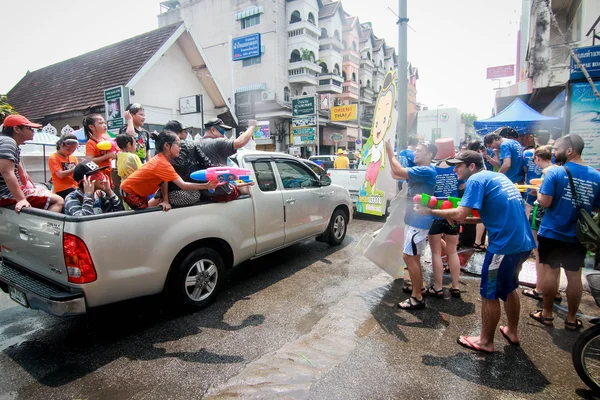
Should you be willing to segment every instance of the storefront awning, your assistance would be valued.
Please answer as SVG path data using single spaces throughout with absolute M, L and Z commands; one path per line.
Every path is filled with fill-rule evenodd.
M 249 17 L 254 15 L 259 14 L 264 12 L 264 7 L 262 6 L 258 6 L 254 7 L 250 7 L 246 9 L 243 11 L 236 13 L 235 18 L 237 20 L 238 20 Z
M 252 91 L 262 90 L 262 91 L 266 90 L 267 85 L 265 84 L 267 83 L 261 83 L 259 84 L 254 84 L 240 87 L 236 88 L 235 93 L 240 93 Z

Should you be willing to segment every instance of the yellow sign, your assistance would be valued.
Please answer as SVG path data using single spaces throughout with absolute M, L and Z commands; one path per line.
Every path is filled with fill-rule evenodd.
M 357 119 L 357 107 L 356 103 L 351 105 L 337 106 L 331 108 L 331 121 L 348 121 Z

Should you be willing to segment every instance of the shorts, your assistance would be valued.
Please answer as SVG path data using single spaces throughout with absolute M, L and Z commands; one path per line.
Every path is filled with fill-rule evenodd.
M 535 203 L 530 213 L 529 218 L 530 225 L 532 230 L 537 231 L 538 231 L 545 213 L 545 208 L 540 206 L 538 203 Z
M 403 253 L 410 256 L 420 255 L 424 248 L 427 238 L 429 231 L 428 229 L 421 229 L 406 225 L 404 232 L 404 246 Z
M 538 235 L 538 246 L 539 262 L 548 265 L 552 268 L 563 268 L 567 271 L 571 271 L 575 272 L 580 270 L 584 266 L 584 262 L 587 251 L 585 247 L 579 243 L 566 242 L 550 238 L 543 237 Z
M 65 190 L 57 192 L 55 193 L 58 195 L 64 199 L 65 199 L 67 195 L 76 190 L 75 188 L 70 188 Z
M 518 278 L 523 264 L 529 256 L 530 251 L 508 255 L 494 254 L 488 251 L 485 256 L 482 268 L 481 282 L 480 287 L 480 295 L 484 298 L 492 300 L 501 299 L 506 302 L 509 294 L 518 288 L 519 284 Z
M 131 194 L 121 190 L 121 194 L 123 199 L 125 203 L 131 207 L 131 209 L 135 210 L 144 209 L 148 208 L 148 196 L 139 196 L 135 194 Z
M 44 209 L 48 209 L 50 202 L 51 196 L 51 192 L 46 189 L 38 188 L 29 183 L 26 185 L 20 187 L 26 199 L 33 208 Z M 0 199 L 0 207 L 5 206 L 12 205 L 17 203 L 16 199 L 12 198 L 8 198 L 4 199 Z
M 527 193 L 525 199 L 525 203 L 531 206 L 533 206 L 535 201 L 537 200 L 537 196 Z
M 434 219 L 433 223 L 429 231 L 429 235 L 437 235 L 441 234 L 450 235 L 458 235 L 460 227 L 457 225 L 455 226 L 450 224 L 447 220 L 443 219 Z

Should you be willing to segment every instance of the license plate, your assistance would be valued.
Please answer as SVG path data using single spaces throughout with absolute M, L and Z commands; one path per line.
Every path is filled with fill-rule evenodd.
M 351 195 L 351 199 L 355 204 L 358 200 L 359 196 L 357 195 Z
M 22 292 L 13 287 L 9 287 L 9 294 L 11 299 L 23 306 L 28 308 L 29 306 L 26 295 Z

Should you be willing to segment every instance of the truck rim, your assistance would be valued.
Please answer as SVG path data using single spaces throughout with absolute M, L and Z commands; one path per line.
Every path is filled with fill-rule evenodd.
M 338 214 L 335 219 L 333 225 L 333 234 L 336 239 L 340 239 L 343 235 L 345 230 L 345 225 L 346 225 L 344 216 L 340 214 Z
M 207 298 L 212 294 L 216 287 L 218 279 L 218 270 L 216 265 L 213 261 L 206 259 L 202 259 L 193 264 L 188 271 L 185 282 L 185 286 L 186 292 L 189 298 L 194 301 L 201 301 Z

